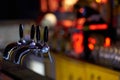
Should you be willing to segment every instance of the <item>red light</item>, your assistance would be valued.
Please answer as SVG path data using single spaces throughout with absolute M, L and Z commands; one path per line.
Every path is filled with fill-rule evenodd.
M 107 3 L 109 1 L 107 0 L 102 0 L 102 3 Z
M 76 28 L 80 30 L 83 30 L 83 26 L 79 25 L 76 27 Z
M 91 37 L 89 37 L 88 40 L 90 43 L 95 44 L 96 44 L 96 39 Z
M 74 33 L 72 36 L 73 44 L 73 48 L 76 54 L 81 54 L 82 53 L 84 48 L 83 43 L 83 38 L 84 40 L 83 33 Z
M 92 30 L 104 30 L 108 28 L 107 24 L 93 24 L 89 26 L 89 29 Z
M 104 46 L 107 47 L 109 47 L 111 44 L 111 40 L 108 36 L 107 38 L 106 36 Z
M 94 50 L 94 44 L 90 43 L 89 42 L 88 47 L 90 50 Z
M 84 10 L 84 8 L 80 8 L 79 11 L 80 13 L 84 13 L 85 8 Z

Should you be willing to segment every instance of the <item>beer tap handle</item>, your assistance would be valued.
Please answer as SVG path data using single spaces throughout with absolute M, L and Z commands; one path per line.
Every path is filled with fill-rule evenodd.
M 19 35 L 20 39 L 23 39 L 23 24 L 20 24 L 19 27 Z
M 38 43 L 40 41 L 40 37 L 41 37 L 40 33 L 39 24 L 36 28 L 36 39 Z
M 48 28 L 49 27 L 45 26 L 44 31 L 44 42 L 47 42 L 48 40 Z
M 35 29 L 34 25 L 32 25 L 30 35 L 31 40 L 35 39 L 34 38 L 35 33 Z

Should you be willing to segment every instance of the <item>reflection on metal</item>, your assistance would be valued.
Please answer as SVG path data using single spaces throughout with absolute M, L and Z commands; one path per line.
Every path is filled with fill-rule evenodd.
M 29 66 L 27 66 L 28 68 L 37 73 L 43 76 L 45 76 L 45 66 L 43 62 L 37 61 L 36 61 L 32 59 L 33 60 L 29 61 Z

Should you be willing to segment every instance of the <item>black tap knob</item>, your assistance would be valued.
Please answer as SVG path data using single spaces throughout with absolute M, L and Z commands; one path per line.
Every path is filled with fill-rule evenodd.
M 19 36 L 21 40 L 23 37 L 23 24 L 20 24 L 19 27 Z
M 40 33 L 39 24 L 36 28 L 36 39 L 38 43 L 40 41 L 40 37 L 41 37 Z
M 49 27 L 45 26 L 44 31 L 44 42 L 47 42 L 48 40 L 48 28 Z
M 31 40 L 35 39 L 34 38 L 35 32 L 35 26 L 33 25 L 32 24 L 30 36 Z
M 14 59 L 14 63 L 15 63 L 19 64 L 21 59 L 23 56 L 23 55 L 27 55 L 28 54 L 30 50 L 34 49 L 36 46 L 36 44 L 34 40 L 35 30 L 35 26 L 33 24 L 31 27 L 30 38 L 31 38 L 29 42 L 27 42 L 29 43 L 25 45 L 20 47 L 20 48 L 16 50 L 14 54 L 15 54 Z
M 16 42 L 13 42 L 9 44 L 5 47 L 3 57 L 5 60 L 9 60 L 12 55 L 12 52 L 16 49 L 23 44 L 27 43 L 25 41 L 24 39 L 23 41 L 23 25 L 21 23 L 19 26 L 19 34 L 20 40 Z
M 31 26 L 30 37 L 30 41 L 28 41 L 28 47 L 29 45 L 32 49 L 35 45 L 35 41 L 34 39 L 35 33 L 35 26 L 33 25 Z

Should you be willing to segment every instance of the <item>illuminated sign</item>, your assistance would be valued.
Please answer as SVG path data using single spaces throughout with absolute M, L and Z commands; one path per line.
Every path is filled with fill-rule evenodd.
M 89 26 L 89 30 L 106 30 L 108 27 L 108 25 L 106 24 L 93 24 Z
M 74 50 L 76 54 L 81 54 L 83 52 L 84 48 L 83 44 L 84 36 L 82 32 L 80 33 L 74 33 L 72 36 L 73 46 L 73 50 Z

